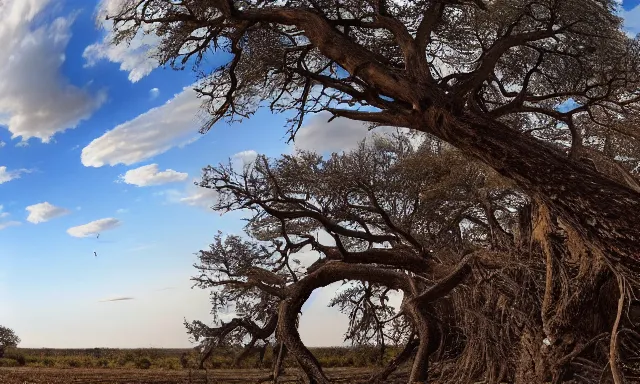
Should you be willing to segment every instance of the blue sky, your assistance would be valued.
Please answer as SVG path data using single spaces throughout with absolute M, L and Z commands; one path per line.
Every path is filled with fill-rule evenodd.
M 131 49 L 103 45 L 105 31 L 97 28 L 94 18 L 98 2 L 86 0 L 5 0 L 0 7 L 0 43 L 8 52 L 0 69 L 0 178 L 0 266 L 0 324 L 14 328 L 26 347 L 190 347 L 182 322 L 183 318 L 207 320 L 209 311 L 207 292 L 190 289 L 196 251 L 208 245 L 217 231 L 240 232 L 242 224 L 237 215 L 220 216 L 206 209 L 211 197 L 192 186 L 202 167 L 235 157 L 239 162 L 261 153 L 273 156 L 293 150 L 285 141 L 284 118 L 262 111 L 243 123 L 232 126 L 221 123 L 206 135 L 198 135 L 198 122 L 194 116 L 198 103 L 189 87 L 194 82 L 194 73 L 160 68 L 145 57 L 145 44 L 154 45 L 148 37 L 137 39 Z M 297 138 L 296 147 L 324 151 L 345 149 L 355 145 L 366 133 L 365 126 L 338 121 L 326 126 L 326 115 L 311 118 Z M 326 306 L 332 289 L 316 293 L 301 322 L 301 335 L 309 345 L 339 345 L 347 322 Z M 640 33 L 639 0 L 623 2 L 627 30 Z M 133 300 L 109 302 L 105 299 L 130 296 Z M 225 59 L 212 56 L 211 65 Z M 316 332 L 319 325 L 327 332 Z

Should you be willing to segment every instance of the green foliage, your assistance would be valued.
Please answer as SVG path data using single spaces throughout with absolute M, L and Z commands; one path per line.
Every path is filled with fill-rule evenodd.
M 16 347 L 20 342 L 20 338 L 16 335 L 14 331 L 8 327 L 0 326 L 0 358 L 4 355 L 5 350 L 12 347 Z
M 26 364 L 26 358 L 22 353 L 18 352 L 16 348 L 14 347 L 10 347 L 5 350 L 3 357 L 7 359 L 11 359 L 15 360 L 18 366 L 25 366 Z
M 81 360 L 80 360 L 75 357 L 70 357 L 65 359 L 66 363 L 66 365 L 70 368 L 78 368 L 82 367 L 82 365 Z
M 0 367 L 16 367 L 18 366 L 18 362 L 16 360 L 8 358 L 3 358 L 5 357 L 1 358 L 0 359 Z
M 144 357 L 145 358 L 141 358 L 136 361 L 136 367 L 139 369 L 149 369 L 151 366 L 152 365 L 150 360 L 148 358 Z
M 179 358 L 173 357 L 163 357 L 154 361 L 153 364 L 154 368 L 157 368 L 165 370 L 179 370 L 184 368 L 188 368 L 188 366 L 183 366 Z

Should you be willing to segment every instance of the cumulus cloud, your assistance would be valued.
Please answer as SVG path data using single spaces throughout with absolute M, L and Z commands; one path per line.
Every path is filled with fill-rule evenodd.
M 91 167 L 97 167 L 120 164 L 130 165 L 148 159 L 153 156 L 163 153 L 173 147 L 180 145 L 198 131 L 200 124 L 196 116 L 200 110 L 201 102 L 192 86 L 188 86 L 180 93 L 163 105 L 152 109 L 128 121 L 117 126 L 100 137 L 94 140 L 82 150 L 81 160 L 84 166 Z
M 129 42 L 123 42 L 114 45 L 111 42 L 113 38 L 113 20 L 106 20 L 106 16 L 116 14 L 123 0 L 102 0 L 98 6 L 98 19 L 101 20 L 101 26 L 106 32 L 101 41 L 91 45 L 86 48 L 83 55 L 86 61 L 86 67 L 94 66 L 98 61 L 105 60 L 115 63 L 120 64 L 120 70 L 128 72 L 128 79 L 135 83 L 147 75 L 160 64 L 154 56 L 155 51 L 160 41 L 159 37 L 155 34 L 151 33 L 144 33 L 144 29 L 139 30 L 133 39 Z
M 69 210 L 61 207 L 57 207 L 53 205 L 48 202 L 43 202 L 36 204 L 32 205 L 25 208 L 29 213 L 27 219 L 30 223 L 36 224 L 46 222 L 50 220 L 70 213 Z
M 158 88 L 153 88 L 149 91 L 151 99 L 155 99 L 158 96 L 160 92 Z
M 254 163 L 258 157 L 258 153 L 254 150 L 248 150 L 233 154 L 232 159 L 234 166 L 241 168 L 248 166 Z
M 148 186 L 155 186 L 175 182 L 185 181 L 188 177 L 188 173 L 183 173 L 170 169 L 160 172 L 158 164 L 151 164 L 130 170 L 120 177 L 123 182 L 141 187 Z
M 70 236 L 80 238 L 95 236 L 100 233 L 109 230 L 113 229 L 121 225 L 121 223 L 118 219 L 112 218 L 106 218 L 102 219 L 99 219 L 86 224 L 74 227 L 68 229 L 67 232 Z
M 29 173 L 30 171 L 25 169 L 10 171 L 8 171 L 6 166 L 0 166 L 0 184 L 2 184 L 15 179 L 20 178 L 23 173 Z
M 0 69 L 0 124 L 5 125 L 12 134 L 12 138 L 22 137 L 22 142 L 34 137 L 48 143 L 54 134 L 74 128 L 83 120 L 89 117 L 105 100 L 105 93 L 92 94 L 86 89 L 80 88 L 70 83 L 62 74 L 61 67 L 65 60 L 65 52 L 71 36 L 70 28 L 74 20 L 73 16 L 59 17 L 48 23 L 35 25 L 34 20 L 43 12 L 50 2 L 49 0 L 4 0 L 0 6 L 0 45 L 6 53 L 6 59 Z

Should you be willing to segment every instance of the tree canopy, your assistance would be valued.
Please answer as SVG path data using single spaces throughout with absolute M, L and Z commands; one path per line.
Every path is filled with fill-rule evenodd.
M 124 0 L 116 13 L 105 15 L 114 22 L 115 44 L 124 43 L 142 31 L 157 34 L 162 40 L 157 52 L 161 62 L 180 68 L 193 61 L 202 77 L 198 90 L 205 98 L 205 107 L 212 117 L 202 129 L 206 131 L 219 119 L 248 117 L 265 102 L 274 111 L 293 111 L 290 128 L 293 136 L 308 114 L 326 110 L 334 116 L 430 133 L 485 162 L 544 204 L 573 228 L 589 246 L 605 254 L 614 263 L 637 266 L 640 255 L 640 229 L 633 220 L 640 215 L 640 187 L 638 183 L 638 116 L 640 59 L 639 42 L 622 33 L 616 0 L 431 0 L 409 1 L 377 0 L 293 0 L 281 2 L 258 0 Z M 212 69 L 201 59 L 212 50 L 231 54 L 228 64 Z
M 7 347 L 16 347 L 20 343 L 20 339 L 15 333 L 12 329 L 4 326 L 0 326 L 0 358 L 3 354 Z
M 201 251 L 194 280 L 199 287 L 212 290 L 213 317 L 231 308 L 240 315 L 212 328 L 199 321 L 188 324 L 190 332 L 206 345 L 243 344 L 250 350 L 258 341 L 283 343 L 315 383 L 328 383 L 319 363 L 301 342 L 295 322 L 303 304 L 315 290 L 343 280 L 344 284 L 330 303 L 349 317 L 346 339 L 358 345 L 404 345 L 404 350 L 370 380 L 381 383 L 404 362 L 412 363 L 409 382 L 426 382 L 428 376 L 446 384 L 478 381 L 527 383 L 544 381 L 597 383 L 610 363 L 610 334 L 618 334 L 613 353 L 616 373 L 636 375 L 627 365 L 640 344 L 637 331 L 638 315 L 623 316 L 617 299 L 621 297 L 623 308 L 632 308 L 628 296 L 638 288 L 638 282 L 615 273 L 603 257 L 575 243 L 575 234 L 554 224 L 544 208 L 538 209 L 535 202 L 513 184 L 482 164 L 468 160 L 456 150 L 435 145 L 429 140 L 416 148 L 404 137 L 379 137 L 351 152 L 326 158 L 308 151 L 271 160 L 262 156 L 252 165 L 238 171 L 232 164 L 205 168 L 201 187 L 214 189 L 219 195 L 215 211 L 248 210 L 247 236 L 218 235 L 209 249 Z M 391 306 L 389 298 L 394 291 L 403 295 L 399 309 Z M 315 261 L 304 264 L 297 258 L 315 251 Z

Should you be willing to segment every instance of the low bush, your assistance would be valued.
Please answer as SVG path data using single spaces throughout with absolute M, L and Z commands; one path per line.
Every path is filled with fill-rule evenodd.
M 0 367 L 16 367 L 18 366 L 18 362 L 16 360 L 9 358 L 2 357 L 4 358 L 0 358 Z
M 151 362 L 148 358 L 144 357 L 145 358 L 139 358 L 136 362 L 136 367 L 139 369 L 149 369 L 151 366 Z

